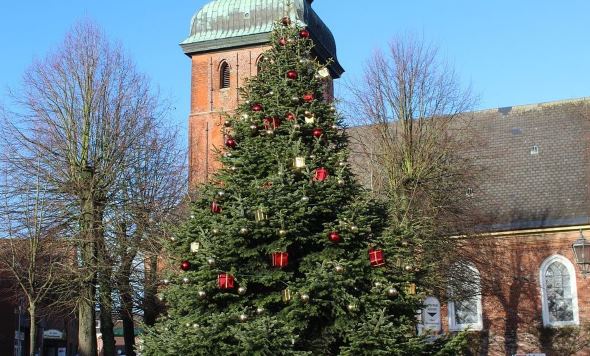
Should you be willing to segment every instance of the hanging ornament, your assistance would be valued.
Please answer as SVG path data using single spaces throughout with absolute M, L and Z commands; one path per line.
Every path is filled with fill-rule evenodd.
M 311 297 L 307 294 L 301 294 L 301 301 L 305 304 L 307 304 L 309 302 L 310 298 Z
M 251 106 L 252 111 L 257 112 L 259 112 L 263 110 L 263 106 L 259 103 L 256 103 Z
M 197 294 L 200 299 L 204 299 L 206 296 L 206 292 L 201 290 L 197 292 Z
M 185 277 L 182 279 L 183 283 L 188 284 L 190 281 L 191 280 L 187 277 Z
M 250 126 L 250 130 L 252 135 L 254 135 L 258 133 L 258 129 L 259 130 L 257 125 L 253 124 L 251 125 Z
M 305 196 L 304 195 L 301 199 L 301 201 L 306 202 L 310 201 L 309 200 L 309 197 Z
M 199 329 L 199 324 L 195 323 L 192 324 L 193 328 L 197 329 L 198 327 Z
M 207 260 L 207 264 L 210 266 L 214 266 L 216 262 L 214 258 L 208 258 Z
M 220 205 L 215 201 L 214 200 L 211 204 L 211 212 L 214 213 L 221 213 L 222 209 Z
M 292 297 L 291 292 L 289 288 L 285 288 L 281 293 L 281 298 L 283 302 L 287 302 L 291 301 Z
M 350 225 L 350 231 L 354 233 L 358 232 L 358 227 L 356 225 L 352 225 L 351 227 Z
M 370 263 L 372 267 L 377 267 L 382 266 L 386 263 L 384 261 L 383 250 L 379 249 L 370 249 L 369 251 L 369 255 Z
M 225 191 L 221 190 L 220 189 L 217 193 L 217 196 L 221 198 L 225 196 Z
M 256 210 L 254 214 L 255 218 L 255 221 L 259 223 L 262 222 L 266 221 L 267 217 L 267 215 L 264 210 L 259 208 L 259 209 Z
M 317 77 L 321 79 L 325 79 L 329 77 L 330 75 L 329 71 L 326 67 L 322 67 L 322 68 L 318 70 L 317 75 Z
M 286 38 L 280 38 L 278 41 L 279 45 L 282 46 L 286 46 L 288 42 Z
M 272 266 L 275 267 L 280 267 L 278 268 L 286 267 L 288 263 L 288 252 L 274 252 L 271 254 L 272 258 Z
M 350 304 L 349 303 L 347 307 L 348 311 L 353 312 L 357 310 L 357 305 L 353 303 Z
M 234 278 L 231 274 L 225 273 L 220 273 L 218 276 L 218 285 L 220 289 L 233 289 L 234 287 Z
M 241 115 L 241 119 L 243 120 L 247 120 L 249 117 L 250 116 L 246 113 L 244 113 Z
M 192 242 L 190 245 L 190 251 L 193 253 L 197 253 L 199 251 L 200 247 L 200 242 Z
M 407 285 L 406 283 L 405 290 L 406 294 L 411 295 L 415 295 L 416 293 L 416 284 L 412 283 L 408 283 Z
M 345 184 L 345 181 L 343 179 L 339 178 L 337 181 L 337 184 L 341 186 Z
M 213 235 L 218 235 L 220 231 L 218 230 L 220 229 L 215 228 L 214 227 L 211 231 Z
M 312 93 L 307 93 L 303 95 L 303 99 L 304 101 L 310 103 L 308 102 L 312 102 L 315 98 L 314 94 Z
M 316 181 L 324 181 L 328 178 L 329 174 L 327 169 L 323 167 L 320 167 L 315 170 L 313 179 Z
M 337 231 L 333 231 L 328 234 L 328 236 L 329 240 L 334 243 L 338 243 L 341 241 L 341 237 Z
M 231 127 L 232 125 L 231 121 L 226 121 L 228 120 L 224 121 L 224 126 L 227 127 Z
M 288 17 L 286 16 L 281 19 L 281 23 L 285 26 L 289 26 L 291 23 L 291 19 Z
M 312 135 L 316 138 L 318 139 L 322 137 L 323 133 L 323 130 L 320 128 L 316 128 L 312 131 Z
M 406 271 L 412 271 L 413 269 L 414 268 L 410 265 L 407 265 L 404 267 Z
M 309 30 L 303 29 L 299 31 L 299 34 L 300 38 L 309 38 L 310 34 Z
M 288 231 L 284 229 L 280 229 L 278 232 L 279 236 L 286 236 L 288 232 L 286 232 Z
M 298 103 L 300 99 L 298 98 L 300 97 L 295 96 L 294 95 L 291 99 L 293 103 Z
M 390 287 L 392 288 L 388 288 L 387 292 L 388 296 L 393 297 L 395 297 L 399 295 L 399 293 L 396 288 Z
M 241 227 L 239 231 L 240 235 L 244 235 L 248 234 L 249 230 L 245 227 Z
M 383 286 L 381 282 L 377 281 L 378 282 L 374 282 L 375 289 L 376 288 L 381 288 Z
M 311 124 L 315 123 L 316 119 L 315 118 L 315 114 L 314 116 L 313 112 L 307 111 L 305 111 L 304 115 L 305 119 L 305 123 L 307 124 Z
M 294 114 L 290 112 L 289 112 L 285 114 L 285 118 L 290 121 L 292 121 L 296 120 L 296 118 Z
M 247 289 L 244 287 L 239 287 L 237 291 L 238 294 L 240 295 L 244 295 L 246 293 Z
M 183 260 L 181 263 L 181 264 L 180 268 L 184 271 L 188 271 L 191 267 L 191 263 L 187 260 Z
M 294 70 L 289 70 L 287 73 L 287 78 L 292 80 L 296 80 L 298 77 L 298 72 Z
M 335 268 L 335 272 L 339 274 L 343 273 L 344 271 L 344 267 L 340 265 L 336 265 Z
M 244 322 L 248 320 L 248 316 L 245 314 L 240 314 L 239 316 L 239 320 L 242 322 Z
M 226 139 L 225 144 L 225 146 L 232 149 L 236 148 L 237 144 L 237 142 L 230 136 Z
M 301 156 L 296 156 L 294 159 L 293 167 L 296 169 L 302 169 L 306 167 L 305 157 Z
M 256 310 L 256 313 L 260 315 L 261 314 L 266 310 L 262 307 L 258 307 Z
M 168 279 L 163 279 L 162 281 L 164 285 L 168 285 L 170 282 L 170 280 Z
M 272 130 L 277 129 L 280 125 L 280 121 L 278 117 L 267 117 L 263 119 L 264 128 L 267 130 Z

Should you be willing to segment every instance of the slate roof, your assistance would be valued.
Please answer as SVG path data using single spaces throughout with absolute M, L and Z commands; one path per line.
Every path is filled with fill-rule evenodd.
M 570 226 L 590 223 L 590 98 L 576 99 L 479 111 L 463 114 L 471 119 L 465 120 L 476 141 L 474 150 L 475 164 L 481 171 L 473 195 L 464 199 L 475 199 L 476 206 L 490 222 L 480 228 L 489 231 L 509 231 L 525 229 Z M 348 130 L 353 139 L 351 162 L 364 172 L 368 171 L 367 160 L 354 143 L 354 138 L 359 136 L 359 127 Z M 363 174 L 364 184 L 368 183 L 369 174 Z
M 192 17 L 189 37 L 179 44 L 187 55 L 215 50 L 268 43 L 275 21 L 287 16 L 300 25 L 307 27 L 315 46 L 314 51 L 324 62 L 331 58 L 333 61 L 330 67 L 334 78 L 338 78 L 344 71 L 337 59 L 336 44 L 331 32 L 311 7 L 312 0 L 213 0 L 208 3 Z
M 476 151 L 476 163 L 484 169 L 475 196 L 479 198 L 482 210 L 494 219 L 494 223 L 488 229 L 496 231 L 565 226 L 588 224 L 590 220 L 590 98 L 509 107 L 474 112 L 471 124 L 480 137 L 481 143 Z

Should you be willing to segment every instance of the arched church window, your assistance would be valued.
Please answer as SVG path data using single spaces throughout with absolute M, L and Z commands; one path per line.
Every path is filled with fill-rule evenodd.
M 540 270 L 541 291 L 543 322 L 545 326 L 554 326 L 575 325 L 579 323 L 578 312 L 577 291 L 574 266 L 568 259 L 560 255 L 553 255 L 545 260 L 542 264 Z
M 448 309 L 449 329 L 453 331 L 466 330 L 464 329 L 475 330 L 480 330 L 483 328 L 482 315 L 482 306 L 480 276 L 479 272 L 475 266 L 469 263 L 457 263 L 452 269 L 454 270 L 451 276 L 461 276 L 449 281 L 449 294 L 451 298 L 448 304 Z
M 230 68 L 228 63 L 224 61 L 224 62 L 221 63 L 219 73 L 220 71 L 220 89 L 230 88 Z

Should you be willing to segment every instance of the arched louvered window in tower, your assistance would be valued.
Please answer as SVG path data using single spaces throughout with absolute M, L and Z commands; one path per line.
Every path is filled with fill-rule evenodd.
M 230 68 L 227 62 L 224 61 L 220 66 L 220 72 L 219 70 L 220 76 L 220 89 L 230 88 Z

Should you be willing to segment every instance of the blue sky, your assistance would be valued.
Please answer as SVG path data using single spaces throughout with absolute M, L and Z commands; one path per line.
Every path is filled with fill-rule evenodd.
M 375 49 L 382 47 L 395 35 L 408 32 L 420 35 L 438 45 L 444 57 L 452 63 L 465 84 L 470 84 L 479 97 L 478 109 L 542 102 L 590 95 L 590 2 L 582 0 L 554 1 L 544 0 L 427 0 L 402 1 L 398 0 L 315 0 L 312 6 L 331 29 L 337 41 L 339 61 L 347 71 L 342 80 L 353 80 L 361 75 L 362 65 Z M 15 87 L 19 84 L 22 73 L 34 58 L 42 57 L 61 40 L 69 28 L 80 19 L 89 18 L 101 25 L 110 37 L 121 42 L 141 70 L 148 74 L 164 95 L 170 98 L 175 108 L 170 119 L 185 127 L 189 104 L 189 77 L 190 63 L 177 44 L 187 36 L 191 16 L 209 0 L 148 0 L 136 1 L 94 0 L 12 1 L 0 1 L 0 102 L 6 103 L 5 94 L 7 86 Z M 342 84 L 337 84 L 337 92 L 344 90 Z

